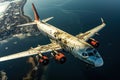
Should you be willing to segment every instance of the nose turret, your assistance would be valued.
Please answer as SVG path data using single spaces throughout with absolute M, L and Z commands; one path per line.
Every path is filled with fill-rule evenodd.
M 94 62 L 95 67 L 99 67 L 103 65 L 104 63 L 102 58 L 98 58 L 95 62 L 95 64 Z
M 94 48 L 90 46 L 86 47 L 86 48 L 82 50 L 80 49 L 79 48 L 77 57 L 87 63 L 95 67 L 99 67 L 103 66 L 104 62 L 101 56 L 98 51 Z
M 85 49 L 85 52 L 82 53 L 83 61 L 87 62 L 88 64 L 92 64 L 93 66 L 98 67 L 102 66 L 104 63 L 102 58 L 99 53 L 95 48 L 87 48 L 87 49 Z M 83 53 L 86 55 L 83 55 Z M 87 57 L 86 57 L 87 54 Z M 86 53 L 86 54 L 85 54 Z

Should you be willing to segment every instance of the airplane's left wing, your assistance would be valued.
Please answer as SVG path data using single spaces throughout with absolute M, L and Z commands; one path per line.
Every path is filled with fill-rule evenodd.
M 104 28 L 106 24 L 104 22 L 102 18 L 101 17 L 102 24 L 84 33 L 79 33 L 81 34 L 76 35 L 76 37 L 82 40 L 86 41 L 92 37 L 96 34 L 102 29 Z
M 59 45 L 55 43 L 51 43 L 47 45 L 37 46 L 39 47 L 29 49 L 29 50 L 18 53 L 17 53 L 10 55 L 2 57 L 0 57 L 0 62 L 10 60 L 24 57 L 29 56 L 40 54 L 42 54 L 53 51 L 54 50 L 60 50 L 61 49 L 60 45 Z

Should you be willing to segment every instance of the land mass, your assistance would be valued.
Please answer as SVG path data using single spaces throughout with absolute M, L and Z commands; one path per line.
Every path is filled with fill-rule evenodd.
M 17 25 L 29 22 L 32 20 L 27 16 L 25 15 L 24 14 L 23 8 L 27 0 L 17 0 L 13 2 L 14 1 L 8 0 L 4 0 L 4 2 L 7 1 L 11 2 L 10 3 L 8 7 L 4 13 L 4 15 L 1 19 L 0 17 L 0 26 L 1 24 L 0 29 L 0 41 L 7 39 L 13 36 L 14 35 L 22 34 L 26 34 L 29 33 L 31 35 L 35 35 L 37 34 L 38 36 L 39 32 L 38 29 L 32 26 L 21 27 L 17 27 Z

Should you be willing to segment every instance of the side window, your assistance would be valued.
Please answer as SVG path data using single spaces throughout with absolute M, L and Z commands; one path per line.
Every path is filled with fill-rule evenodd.
M 83 52 L 82 55 L 85 59 L 86 58 L 88 57 L 88 54 Z
M 92 48 L 87 48 L 86 51 L 90 51 L 94 49 Z

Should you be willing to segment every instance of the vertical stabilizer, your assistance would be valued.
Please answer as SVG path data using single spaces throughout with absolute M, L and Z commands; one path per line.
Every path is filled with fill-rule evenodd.
M 39 21 L 39 16 L 35 7 L 33 3 L 32 2 L 32 7 L 34 14 L 34 19 L 38 21 Z

